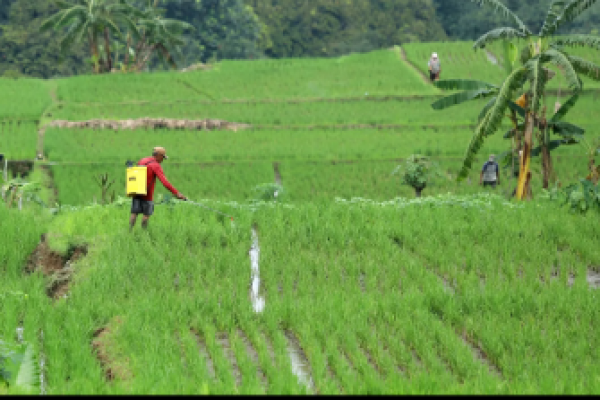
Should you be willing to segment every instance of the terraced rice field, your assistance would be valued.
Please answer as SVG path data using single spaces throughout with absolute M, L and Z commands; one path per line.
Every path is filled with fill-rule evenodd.
M 496 193 L 478 187 L 479 166 L 460 184 L 455 179 L 481 105 L 476 103 L 439 113 L 429 107 L 441 94 L 418 74 L 433 50 L 449 62 L 445 73 L 460 72 L 459 62 L 486 81 L 497 78 L 485 54 L 463 56 L 470 43 L 406 45 L 403 49 L 411 66 L 397 50 L 387 50 L 327 60 L 227 61 L 206 72 L 77 77 L 58 81 L 0 81 L 24 99 L 0 127 L 0 151 L 10 160 L 33 160 L 38 150 L 43 154 L 29 178 L 42 182 L 42 197 L 50 208 L 27 202 L 21 211 L 0 207 L 0 344 L 31 343 L 37 372 L 34 393 L 55 394 L 523 394 L 599 394 L 598 291 L 600 284 L 597 215 L 570 214 L 542 197 L 539 160 L 533 164 L 534 202 L 518 203 L 508 200 L 516 182 L 506 169 Z M 130 202 L 125 198 L 125 161 L 144 158 L 155 145 L 165 146 L 170 158 L 162 164 L 169 181 L 197 204 L 167 201 L 168 192 L 157 183 L 156 210 L 147 231 L 129 229 Z M 237 130 L 149 129 L 74 129 L 44 126 L 52 120 L 133 119 L 138 118 L 219 119 L 251 125 Z M 427 186 L 420 200 L 391 171 L 413 152 L 430 156 L 442 174 Z M 575 182 L 586 173 L 587 162 L 581 146 L 569 146 L 552 153 L 560 182 Z M 598 138 L 597 94 L 587 90 L 567 120 L 586 127 L 586 136 Z M 500 132 L 486 140 L 476 166 L 511 147 Z M 101 206 L 101 191 L 94 178 L 107 172 L 118 201 Z M 257 201 L 255 187 L 278 182 L 283 191 L 270 201 Z M 0 386 L 0 393 L 15 394 L 15 388 Z

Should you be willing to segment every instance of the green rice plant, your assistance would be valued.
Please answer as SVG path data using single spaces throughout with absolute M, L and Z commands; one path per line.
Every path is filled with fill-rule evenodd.
M 0 92 L 3 96 L 0 100 L 0 121 L 10 120 L 33 121 L 39 120 L 43 112 L 50 106 L 52 102 L 49 91 L 44 81 L 37 79 L 22 78 L 18 79 L 12 79 L 0 78 Z
M 36 157 L 37 141 L 38 140 L 37 127 L 35 122 L 27 122 L 15 120 L 9 120 L 0 122 L 0 153 L 4 154 L 6 160 L 32 160 Z
M 382 50 L 373 52 L 330 59 L 303 59 L 257 60 L 250 61 L 230 60 L 220 62 L 217 68 L 207 71 L 197 71 L 184 74 L 162 72 L 135 75 L 123 74 L 89 77 L 75 77 L 59 82 L 58 94 L 59 100 L 67 102 L 86 103 L 98 102 L 109 103 L 128 101 L 159 101 L 181 99 L 199 99 L 198 89 L 205 94 L 202 100 L 274 98 L 329 98 L 363 96 L 366 92 L 370 95 L 385 95 L 435 93 L 431 88 L 409 72 L 408 67 L 402 64 L 392 50 Z

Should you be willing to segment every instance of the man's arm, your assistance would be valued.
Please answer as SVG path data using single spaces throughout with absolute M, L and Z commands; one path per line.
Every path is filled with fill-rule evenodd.
M 178 190 L 173 187 L 167 179 L 163 172 L 162 167 L 158 164 L 156 164 L 155 170 L 155 174 L 161 182 L 165 188 L 169 190 L 172 194 L 179 198 L 184 198 L 184 196 L 179 193 Z

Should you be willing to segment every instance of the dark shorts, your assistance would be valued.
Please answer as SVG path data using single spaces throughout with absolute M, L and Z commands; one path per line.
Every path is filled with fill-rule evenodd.
M 430 71 L 430 79 L 432 82 L 435 81 L 436 77 L 437 79 L 437 74 Z
M 153 201 L 149 201 L 134 197 L 132 200 L 131 213 L 134 214 L 139 214 L 141 213 L 146 216 L 152 216 L 154 209 L 154 205 Z
M 497 182 L 495 181 L 484 181 L 483 184 L 484 187 L 490 186 L 495 189 L 497 185 Z

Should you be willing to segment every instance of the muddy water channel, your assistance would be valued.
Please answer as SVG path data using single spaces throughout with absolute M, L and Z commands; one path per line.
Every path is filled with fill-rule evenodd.
M 286 332 L 286 337 L 288 345 L 287 350 L 291 365 L 292 372 L 298 379 L 299 383 L 307 387 L 309 391 L 314 392 L 314 383 L 310 371 L 308 360 L 301 347 L 298 340 L 292 332 Z M 249 252 L 251 267 L 251 277 L 250 296 L 254 312 L 261 313 L 264 311 L 266 303 L 264 297 L 259 296 L 260 284 L 260 277 L 259 260 L 260 250 L 256 226 L 253 226 L 251 231 L 252 237 L 252 244 Z

